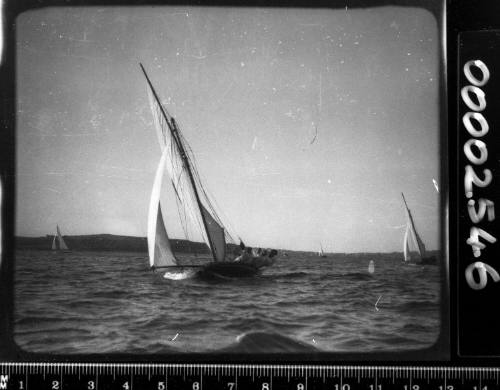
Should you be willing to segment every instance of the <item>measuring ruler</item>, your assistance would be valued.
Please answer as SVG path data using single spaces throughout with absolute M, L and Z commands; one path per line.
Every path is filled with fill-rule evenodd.
M 325 366 L 301 365 L 166 364 L 35 363 L 0 363 L 0 390 L 18 389 L 23 390 L 43 389 L 52 390 L 102 390 L 106 389 L 127 390 L 270 390 L 288 389 L 293 390 L 313 390 L 317 389 L 340 390 L 385 390 L 389 389 L 412 390 L 457 390 L 461 389 L 474 390 L 488 390 L 499 389 L 499 368 L 455 367 Z

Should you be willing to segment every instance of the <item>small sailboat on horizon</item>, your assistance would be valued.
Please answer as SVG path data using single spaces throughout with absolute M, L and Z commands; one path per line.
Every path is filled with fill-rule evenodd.
M 235 262 L 237 245 L 219 217 L 203 185 L 194 162 L 194 156 L 175 119 L 170 115 L 162 104 L 142 64 L 140 65 L 148 85 L 148 94 L 156 130 L 162 153 L 156 172 L 151 195 L 148 218 L 148 232 L 147 236 L 150 265 L 154 270 L 165 272 L 164 277 L 171 279 L 182 279 L 198 274 L 212 274 L 224 277 L 237 277 L 252 276 L 259 273 L 261 267 L 267 265 L 266 258 L 254 257 L 261 262 Z M 193 242 L 192 235 L 196 235 L 207 245 L 210 255 L 203 264 L 189 264 L 175 254 L 167 230 L 160 203 L 162 182 L 166 170 L 170 179 L 179 217 L 179 222 L 187 239 Z M 228 249 L 228 242 L 233 242 L 232 253 Z M 240 238 L 241 250 L 251 248 L 245 248 Z
M 436 264 L 437 260 L 435 256 L 428 256 L 423 242 L 417 232 L 410 209 L 408 207 L 403 193 L 401 193 L 404 203 L 406 211 L 407 221 L 403 243 L 403 254 L 404 256 L 403 263 L 417 265 Z
M 53 238 L 51 247 L 52 251 L 69 251 L 69 249 L 62 236 L 58 225 L 56 225 L 56 232 Z
M 318 251 L 318 256 L 324 258 L 328 257 L 327 256 L 324 251 L 321 242 L 320 245 L 319 243 L 320 247 Z

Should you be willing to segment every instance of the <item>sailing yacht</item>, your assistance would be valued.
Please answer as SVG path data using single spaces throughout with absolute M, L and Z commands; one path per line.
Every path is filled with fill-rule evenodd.
M 234 262 L 235 254 L 228 253 L 227 243 L 235 241 L 224 226 L 215 209 L 202 183 L 194 162 L 194 156 L 176 121 L 168 112 L 161 102 L 142 64 L 140 65 L 148 86 L 148 95 L 158 139 L 162 153 L 156 172 L 152 190 L 149 208 L 147 236 L 150 265 L 154 270 L 166 272 L 164 277 L 174 279 L 180 279 L 191 276 L 196 273 L 207 273 L 230 277 L 251 276 L 259 272 L 260 268 L 251 264 Z M 179 217 L 179 223 L 187 240 L 192 241 L 197 238 L 202 240 L 209 249 L 210 257 L 204 264 L 188 264 L 175 253 L 168 234 L 160 202 L 163 177 L 166 171 L 170 179 Z
M 427 264 L 436 264 L 437 260 L 435 256 L 427 256 L 425 246 L 418 234 L 409 208 L 407 204 L 403 193 L 401 193 L 404 203 L 407 217 L 407 221 L 403 243 L 403 251 L 404 257 L 403 262 L 406 264 L 422 265 Z
M 321 243 L 320 242 L 320 247 L 318 251 L 318 256 L 324 258 L 328 257 L 327 256 L 324 252 L 323 248 Z
M 52 245 L 51 249 L 54 251 L 69 251 L 69 249 L 64 240 L 62 236 L 58 225 L 56 225 L 56 232 L 53 238 Z

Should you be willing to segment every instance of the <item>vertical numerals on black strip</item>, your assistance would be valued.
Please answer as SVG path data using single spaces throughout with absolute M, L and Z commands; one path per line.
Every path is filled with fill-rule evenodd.
M 500 288 L 500 220 L 498 216 L 500 193 L 500 113 L 500 58 L 498 54 L 500 47 L 500 31 L 472 31 L 459 34 L 459 50 L 457 94 L 457 145 L 458 171 L 457 202 L 458 232 L 457 259 L 450 258 L 450 264 L 455 264 L 458 260 L 458 279 L 451 278 L 458 281 L 456 292 L 458 352 L 460 356 L 500 356 L 500 322 L 497 314 L 492 308 L 496 305 Z
M 468 215 L 471 223 L 470 234 L 466 241 L 471 248 L 473 256 L 478 260 L 481 258 L 482 251 L 489 245 L 493 244 L 498 240 L 485 229 L 484 223 L 495 221 L 495 205 L 492 200 L 483 198 L 474 199 L 474 187 L 485 188 L 492 184 L 493 175 L 491 170 L 484 165 L 488 159 L 488 149 L 484 137 L 491 130 L 486 117 L 483 113 L 487 105 L 486 95 L 483 89 L 488 84 L 490 77 L 490 71 L 487 65 L 479 59 L 467 61 L 463 67 L 463 73 L 468 84 L 461 88 L 461 98 L 467 110 L 462 117 L 462 123 L 468 138 L 463 147 L 466 160 L 464 182 L 465 195 L 468 199 L 467 206 Z M 500 280 L 500 276 L 492 266 L 481 261 L 475 261 L 466 268 L 465 275 L 467 283 L 472 289 L 477 290 L 485 288 L 488 282 L 488 274 L 496 282 Z M 475 272 L 478 276 L 478 281 L 474 276 Z

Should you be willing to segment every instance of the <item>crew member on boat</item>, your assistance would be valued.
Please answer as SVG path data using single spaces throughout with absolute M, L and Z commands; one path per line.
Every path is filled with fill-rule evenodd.
M 237 262 L 250 265 L 256 268 L 261 268 L 267 266 L 271 266 L 275 261 L 275 257 L 278 252 L 274 249 L 269 251 L 269 253 L 266 249 L 258 248 L 259 249 L 249 247 L 245 247 L 240 256 L 239 256 L 233 261 Z

